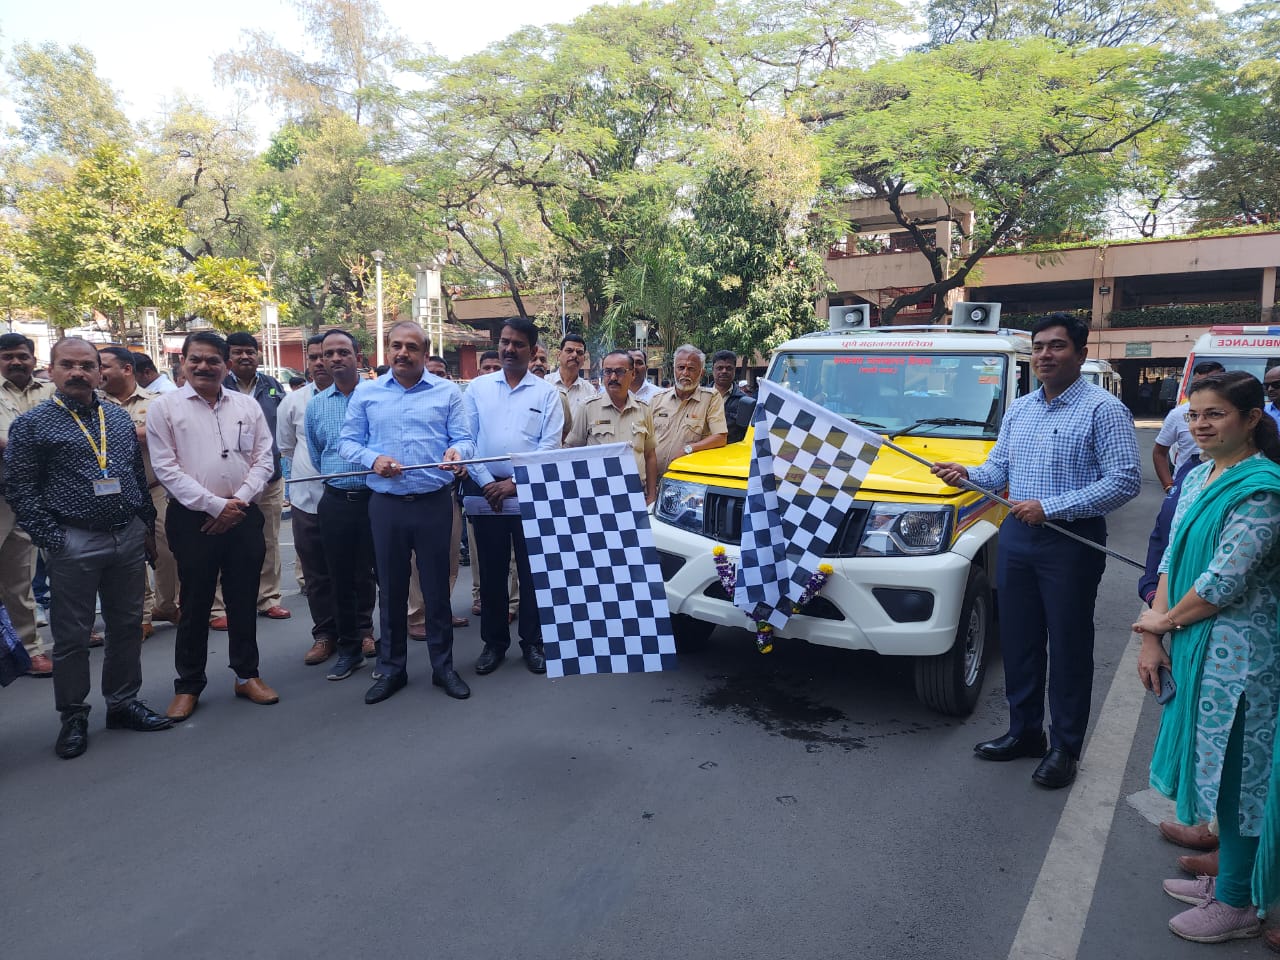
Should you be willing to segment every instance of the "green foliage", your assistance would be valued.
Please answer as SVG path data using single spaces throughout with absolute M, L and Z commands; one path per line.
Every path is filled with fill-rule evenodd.
M 57 153 L 74 160 L 88 155 L 99 147 L 111 144 L 125 148 L 133 142 L 134 130 L 120 107 L 118 95 L 96 72 L 96 59 L 90 51 L 78 44 L 64 48 L 50 42 L 36 47 L 21 42 L 14 47 L 6 68 L 14 82 L 14 105 L 21 125 L 19 134 L 29 147 Z
M 1219 304 L 1204 304 L 1149 307 L 1144 309 L 1114 310 L 1108 316 L 1109 325 L 1116 328 L 1170 326 L 1199 326 L 1221 324 L 1262 323 L 1260 307 L 1252 301 Z
M 80 324 L 89 309 L 110 317 L 117 337 L 124 337 L 126 311 L 147 305 L 168 308 L 179 305 L 183 290 L 176 274 L 176 250 L 184 231 L 178 210 L 146 193 L 139 165 L 112 146 L 103 146 L 77 164 L 69 183 L 24 194 L 19 208 L 26 219 L 27 269 L 38 279 L 34 298 L 55 325 L 65 327 Z
M 267 285 L 259 273 L 259 265 L 247 259 L 202 256 L 197 258 L 182 278 L 188 312 L 209 321 L 217 330 L 227 333 L 240 331 L 255 332 L 261 328 L 261 304 L 270 297 Z
M 0 219 L 0 310 L 11 324 L 17 312 L 30 309 L 34 305 L 37 280 L 25 266 L 26 239 L 23 233 L 4 221 Z

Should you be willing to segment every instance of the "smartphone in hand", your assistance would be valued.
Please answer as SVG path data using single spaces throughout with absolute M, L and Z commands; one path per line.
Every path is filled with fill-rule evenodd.
M 1160 685 L 1159 693 L 1155 695 L 1156 702 L 1161 705 L 1166 704 L 1173 699 L 1176 693 L 1176 684 L 1173 678 L 1169 667 L 1162 665 L 1158 669 L 1158 674 Z

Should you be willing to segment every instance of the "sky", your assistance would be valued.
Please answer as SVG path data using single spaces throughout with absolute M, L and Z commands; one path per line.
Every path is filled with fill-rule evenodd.
M 215 56 L 240 47 L 242 30 L 255 29 L 271 33 L 288 49 L 302 49 L 304 36 L 296 11 L 287 0 L 218 0 L 210 5 L 161 0 L 5 0 L 0 3 L 0 42 L 6 50 L 16 42 L 82 44 L 97 57 L 98 71 L 120 93 L 128 116 L 135 121 L 154 122 L 178 89 L 218 113 L 229 111 L 236 101 L 234 92 L 215 83 L 212 65 Z M 388 21 L 415 44 L 430 44 L 436 52 L 454 59 L 470 54 L 526 25 L 567 22 L 593 5 L 593 0 L 468 0 L 464 3 L 415 0 L 380 0 Z M 270 114 L 262 108 L 250 114 L 260 141 L 269 135 Z

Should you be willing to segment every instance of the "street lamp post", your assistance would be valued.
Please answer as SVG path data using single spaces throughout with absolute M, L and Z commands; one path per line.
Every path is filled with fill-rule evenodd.
M 385 254 L 381 249 L 372 251 L 375 264 L 376 303 L 377 307 L 376 320 L 376 335 L 377 339 L 376 354 L 377 365 L 381 367 L 384 363 L 384 321 L 382 287 L 382 262 Z

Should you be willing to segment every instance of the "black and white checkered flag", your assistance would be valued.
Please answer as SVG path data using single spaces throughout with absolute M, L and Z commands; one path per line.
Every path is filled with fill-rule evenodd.
M 541 620 L 548 677 L 582 674 L 649 672 L 675 668 L 675 646 L 665 591 L 635 459 L 628 444 L 620 443 L 512 455 L 525 537 Z
M 782 629 L 829 548 L 883 442 L 881 437 L 772 382 L 760 380 L 760 393 L 753 417 L 754 434 L 734 603 L 752 619 Z

